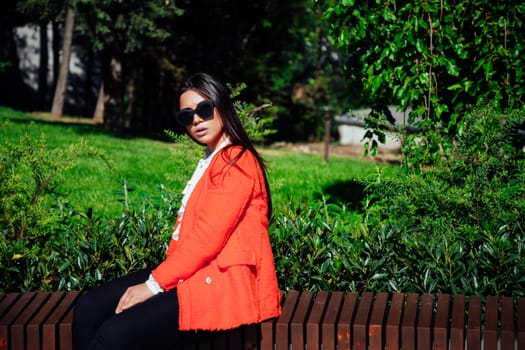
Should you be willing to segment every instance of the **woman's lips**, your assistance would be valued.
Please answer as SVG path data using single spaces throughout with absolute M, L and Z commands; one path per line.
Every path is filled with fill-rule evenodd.
M 207 131 L 207 129 L 205 128 L 199 128 L 194 131 L 196 132 L 194 132 L 197 137 L 202 137 L 206 135 Z

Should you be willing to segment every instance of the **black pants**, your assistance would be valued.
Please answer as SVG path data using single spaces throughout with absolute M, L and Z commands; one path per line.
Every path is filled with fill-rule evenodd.
M 177 294 L 175 289 L 168 292 L 159 294 L 116 315 L 115 309 L 121 296 L 129 286 L 135 285 L 146 281 L 151 270 L 147 269 L 136 272 L 98 287 L 83 294 L 76 303 L 73 324 L 73 341 L 75 350 L 92 349 L 100 350 L 107 349 L 115 350 L 122 349 L 130 350 L 169 349 L 180 344 L 198 341 L 199 334 L 194 332 L 180 332 L 178 323 L 179 309 Z

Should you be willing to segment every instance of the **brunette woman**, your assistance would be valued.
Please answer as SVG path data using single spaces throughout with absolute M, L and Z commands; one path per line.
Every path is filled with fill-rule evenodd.
M 183 198 L 165 259 L 153 268 L 136 272 L 98 287 L 83 294 L 76 305 L 73 327 L 75 349 L 169 349 L 207 331 L 224 330 L 280 316 L 280 296 L 268 232 L 268 226 L 272 205 L 264 162 L 248 137 L 230 99 L 230 91 L 219 81 L 204 73 L 191 75 L 182 85 L 178 94 L 180 108 L 176 115 L 177 122 L 184 127 L 188 135 L 198 144 L 205 146 L 205 153 L 183 191 Z

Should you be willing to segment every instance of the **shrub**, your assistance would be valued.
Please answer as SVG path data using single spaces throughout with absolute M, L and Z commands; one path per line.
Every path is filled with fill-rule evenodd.
M 355 255 L 359 255 L 363 247 L 359 244 L 361 236 L 360 230 L 365 230 L 360 224 L 361 220 L 360 216 L 353 214 L 347 210 L 346 205 L 330 204 L 324 197 L 307 202 L 298 202 L 290 201 L 290 206 L 276 213 L 270 229 L 280 287 L 286 289 L 309 290 L 350 290 L 356 281 L 354 270 Z
M 54 196 L 58 194 L 58 186 L 63 180 L 62 176 L 65 170 L 73 166 L 75 159 L 82 156 L 91 155 L 92 151 L 82 141 L 65 149 L 51 149 L 47 146 L 45 137 L 42 135 L 40 139 L 34 139 L 27 135 L 21 137 L 18 144 L 7 142 L 0 144 L 0 191 L 2 195 L 0 202 L 0 225 L 6 232 L 7 238 L 14 239 L 21 239 L 26 236 L 33 237 L 47 234 L 47 225 L 53 220 L 48 214 L 47 210 Z
M 371 230 L 392 230 L 396 246 L 390 265 L 403 267 L 405 272 L 397 281 L 403 291 L 440 292 L 475 294 L 523 294 L 525 264 L 522 253 L 525 242 L 525 164 L 523 152 L 516 142 L 516 131 L 524 115 L 517 112 L 504 115 L 495 114 L 491 108 L 473 110 L 459 123 L 456 135 L 443 149 L 443 154 L 433 167 L 417 172 L 405 167 L 405 176 L 383 179 L 379 174 L 367 187 L 369 204 L 366 209 L 366 222 Z
M 99 217 L 93 217 L 91 211 L 81 214 L 60 200 L 48 211 L 55 219 L 47 227 L 48 234 L 31 240 L 27 238 L 15 240 L 1 239 L 0 244 L 0 253 L 2 276 L 0 283 L 0 291 L 57 290 L 77 290 L 92 287 L 104 281 L 108 281 L 138 269 L 156 265 L 164 256 L 169 238 L 171 225 L 175 218 L 177 212 L 171 204 L 179 200 L 161 188 L 163 195 L 159 198 L 146 201 L 135 209 L 135 205 L 129 202 L 129 196 L 125 196 L 122 201 L 125 209 L 120 217 L 110 219 Z M 124 186 L 123 191 L 128 191 Z
M 64 180 L 64 172 L 74 165 L 75 160 L 80 157 L 89 156 L 103 157 L 104 156 L 94 151 L 83 141 L 62 149 L 57 148 L 53 149 L 49 148 L 44 135 L 37 139 L 25 135 L 16 143 L 7 142 L 0 144 L 0 231 L 0 267 L 3 271 L 0 289 L 9 290 L 16 288 L 28 288 L 48 284 L 45 256 L 41 254 L 56 240 L 52 227 L 56 226 L 60 219 L 58 213 L 51 209 L 60 196 L 58 189 L 59 184 Z

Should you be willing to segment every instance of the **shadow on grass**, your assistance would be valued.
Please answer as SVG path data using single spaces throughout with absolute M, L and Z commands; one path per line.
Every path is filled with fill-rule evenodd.
M 356 180 L 350 180 L 346 181 L 336 182 L 327 186 L 323 189 L 323 193 L 328 196 L 328 202 L 333 203 L 343 203 L 350 209 L 360 212 L 362 211 L 362 201 L 365 197 L 364 188 L 363 184 Z

